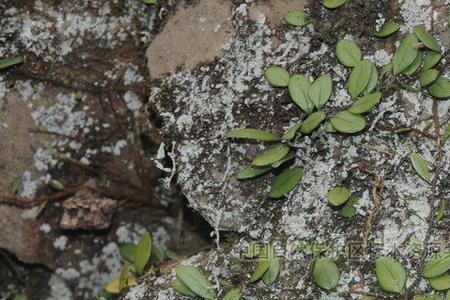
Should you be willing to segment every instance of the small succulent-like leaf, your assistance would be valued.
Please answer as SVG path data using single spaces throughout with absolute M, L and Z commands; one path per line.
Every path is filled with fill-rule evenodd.
M 420 154 L 413 152 L 415 153 L 411 153 L 410 158 L 414 169 L 420 177 L 426 181 L 427 182 L 431 184 L 432 178 L 431 179 L 431 174 L 428 167 L 428 163 L 424 160 Z
M 205 299 L 212 299 L 210 300 L 216 299 L 216 292 L 213 286 L 203 274 L 203 273 L 196 268 L 191 266 L 181 265 L 175 268 L 177 278 L 191 291 L 196 294 L 196 295 Z
M 347 0 L 324 0 L 323 3 L 324 6 L 329 9 L 334 9 L 339 7 L 343 5 L 346 1 Z
M 420 85 L 424 87 L 428 86 L 434 82 L 438 77 L 439 75 L 439 71 L 435 69 L 427 69 L 429 70 L 425 70 L 421 75 L 419 79 Z
M 307 13 L 303 11 L 299 11 L 295 10 L 296 11 L 290 11 L 286 14 L 285 19 L 287 23 L 296 26 L 303 26 L 314 22 L 314 21 Z
M 13 57 L 11 58 L 1 58 L 0 61 L 0 70 L 3 69 L 19 64 L 23 62 L 23 58 L 21 57 Z
M 290 77 L 288 89 L 289 89 L 289 93 L 292 99 L 305 113 L 310 114 L 314 109 L 314 104 L 311 100 L 309 96 L 308 92 L 311 86 L 311 81 L 303 75 L 299 74 L 295 74 Z
M 336 288 L 339 282 L 340 278 L 340 272 L 337 266 L 334 261 L 329 258 L 319 258 L 314 264 L 312 275 L 315 282 L 318 286 L 326 290 L 330 290 Z
M 436 224 L 441 221 L 445 214 L 446 206 L 446 199 L 441 199 L 439 206 L 439 208 L 436 214 L 436 215 L 434 223 Z
M 433 68 L 441 59 L 442 58 L 442 54 L 434 51 L 426 51 L 424 55 L 423 64 L 423 69 L 426 70 Z
M 131 243 L 126 243 L 120 247 L 120 253 L 123 258 L 130 262 L 133 262 L 136 250 L 136 245 Z
M 450 289 L 450 274 L 446 273 L 444 273 L 444 274 L 437 277 L 431 278 L 429 279 L 431 287 L 434 289 L 439 291 L 444 290 Z
M 417 26 L 414 28 L 414 32 L 417 36 L 420 41 L 427 47 L 432 50 L 436 52 L 441 52 L 441 49 L 439 45 L 432 35 L 424 28 L 426 27 L 419 25 L 421 26 Z
M 361 197 L 353 196 L 346 202 L 346 203 L 342 209 L 340 210 L 340 214 L 344 217 L 349 218 L 354 216 L 357 212 L 356 208 L 354 206 L 359 202 L 360 198 Z
M 278 144 L 271 147 L 270 147 L 260 154 L 252 161 L 252 165 L 257 166 L 265 166 L 270 165 L 275 162 L 278 161 L 284 157 L 289 153 L 290 148 L 288 145 L 284 144 Z
M 350 113 L 355 114 L 360 114 L 368 112 L 370 112 L 373 108 L 375 106 L 379 103 L 382 95 L 380 92 L 376 92 L 362 97 L 356 100 L 353 104 L 348 110 Z
M 401 73 L 404 70 L 411 65 L 416 57 L 418 52 L 417 45 L 418 41 L 416 35 L 412 33 L 408 35 L 401 41 L 400 46 L 396 50 L 392 60 L 394 74 L 397 75 Z
M 315 80 L 312 84 L 308 91 L 309 98 L 317 109 L 320 109 L 329 99 L 332 93 L 333 86 L 331 76 L 330 74 L 324 74 Z
M 450 136 L 450 123 L 449 121 L 443 135 L 443 140 L 444 142 L 447 141 L 447 140 Z
M 366 88 L 369 82 L 372 71 L 372 63 L 367 60 L 363 60 L 358 63 L 351 73 L 348 82 L 348 88 L 349 94 L 353 97 L 358 97 Z
M 291 159 L 295 158 L 295 153 L 296 152 L 292 151 L 284 157 L 278 161 L 271 164 L 271 165 L 273 168 L 277 168 L 281 165 L 288 161 L 293 160 Z
M 287 87 L 289 83 L 289 79 L 290 77 L 289 72 L 285 69 L 281 67 L 276 66 L 272 66 L 267 68 L 265 72 L 265 76 L 270 85 L 276 87 Z
M 445 77 L 439 76 L 429 87 L 428 85 L 428 90 L 431 95 L 436 98 L 443 99 L 449 98 L 450 96 L 450 81 L 449 79 Z
M 407 275 L 406 271 L 402 264 L 395 260 L 389 257 L 383 256 L 376 259 L 376 276 L 379 283 L 383 290 L 390 292 L 401 293 L 404 288 L 406 283 Z
M 119 279 L 119 290 L 122 290 L 127 287 L 128 277 L 129 279 L 129 274 L 131 267 L 132 266 L 128 263 L 126 263 L 122 268 Z
M 157 0 L 143 0 L 143 3 L 146 4 L 157 4 Z
M 241 290 L 236 288 L 237 289 L 233 289 L 226 293 L 223 299 L 224 300 L 239 300 L 241 296 Z
M 114 294 L 119 294 L 121 290 L 119 286 L 119 279 L 115 279 L 107 284 L 104 289 L 106 292 Z M 133 276 L 131 275 L 127 277 L 126 287 L 130 287 L 136 285 L 136 278 Z
M 400 29 L 400 25 L 397 23 L 392 21 L 386 23 L 381 27 L 379 31 L 375 33 L 375 36 L 378 37 L 387 37 L 391 35 Z
M 315 112 L 308 116 L 308 117 L 302 124 L 299 130 L 302 134 L 308 134 L 314 131 L 320 124 L 325 118 L 325 113 L 321 111 L 317 111 L 319 112 Z
M 423 57 L 423 56 L 422 52 L 418 52 L 416 57 L 411 65 L 406 68 L 402 71 L 402 74 L 409 76 L 413 75 L 420 67 L 422 63 Z
M 177 292 L 185 296 L 190 297 L 194 297 L 197 295 L 191 291 L 180 279 L 176 278 L 173 282 L 172 284 L 172 288 Z
M 255 282 L 260 279 L 261 279 L 264 274 L 268 269 L 270 266 L 269 260 L 267 258 L 263 257 L 262 257 L 258 259 L 258 264 L 254 272 L 249 280 L 251 282 Z
M 359 115 L 350 113 L 349 111 L 344 111 L 336 114 L 330 121 L 333 127 L 338 131 L 342 133 L 355 133 L 360 131 L 364 129 L 367 124 L 365 118 Z
M 345 187 L 343 186 L 339 186 L 332 189 L 328 192 L 327 197 L 329 203 L 334 206 L 338 206 L 343 204 L 350 198 L 351 194 L 349 190 Z
M 295 136 L 295 135 L 301 126 L 302 124 L 302 122 L 300 121 L 291 126 L 285 133 L 282 137 L 282 140 L 290 140 L 294 138 Z
M 278 141 L 279 137 L 273 133 L 271 132 L 267 132 L 262 130 L 249 128 L 241 128 L 243 129 L 238 129 L 232 130 L 227 133 L 226 138 L 235 138 L 252 139 L 260 141 L 268 141 L 266 142 L 274 141 Z
M 301 179 L 303 175 L 303 170 L 299 167 L 294 167 L 294 168 L 283 171 L 275 180 L 272 185 L 271 190 L 269 194 L 269 197 L 274 199 L 283 197 L 292 190 L 293 190 L 298 183 Z
M 426 278 L 433 278 L 441 275 L 447 272 L 450 268 L 450 250 L 448 249 L 444 249 L 430 258 L 425 265 L 422 272 L 422 276 Z
M 371 64 L 371 71 L 367 85 L 363 92 L 363 95 L 366 95 L 372 92 L 376 87 L 378 83 L 378 74 L 376 66 L 372 63 Z
M 245 168 L 241 170 L 237 173 L 236 178 L 242 180 L 242 179 L 246 179 L 256 177 L 266 173 L 272 169 L 272 166 L 268 165 L 268 166 L 257 167 L 253 166 L 248 168 Z
M 64 185 L 59 181 L 55 179 L 50 179 L 48 183 L 51 188 L 55 190 L 60 191 L 64 190 Z
M 21 294 L 16 294 L 12 300 L 26 300 L 28 299 L 26 294 L 20 293 Z
M 150 257 L 152 245 L 151 237 L 149 233 L 146 231 L 140 238 L 137 244 L 135 253 L 134 258 L 134 265 L 137 272 L 138 273 L 142 273 Z
M 324 132 L 330 133 L 334 133 L 338 131 L 332 126 L 331 122 L 328 122 L 327 125 L 326 125 L 324 130 L 326 131 Z
M 342 39 L 337 42 L 336 47 L 336 55 L 341 64 L 347 67 L 355 67 L 362 59 L 362 55 L 361 51 L 357 45 L 352 41 L 350 40 Z
M 275 251 L 275 250 L 272 245 L 268 245 L 267 250 L 267 258 L 269 262 L 269 267 L 262 277 L 263 282 L 267 285 L 271 285 L 276 279 L 280 270 L 280 260 Z

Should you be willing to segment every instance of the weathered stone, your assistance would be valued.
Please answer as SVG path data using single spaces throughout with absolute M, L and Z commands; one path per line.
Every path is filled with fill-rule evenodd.
M 202 62 L 212 61 L 213 59 L 222 55 L 222 47 L 224 43 L 228 41 L 233 34 L 234 30 L 230 23 L 231 13 L 231 5 L 230 1 L 222 0 L 213 1 L 201 0 L 193 6 L 185 4 L 179 5 L 177 10 L 169 19 L 163 30 L 152 42 L 147 51 L 148 65 L 151 78 L 156 78 L 160 77 L 164 74 L 173 72 L 179 67 L 188 69 L 193 68 Z
M 116 209 L 116 201 L 111 199 L 101 199 L 78 196 L 65 201 L 63 206 L 64 210 L 60 223 L 60 227 L 64 229 L 74 230 L 78 229 L 91 230 L 102 230 L 108 228 L 111 224 L 112 218 Z

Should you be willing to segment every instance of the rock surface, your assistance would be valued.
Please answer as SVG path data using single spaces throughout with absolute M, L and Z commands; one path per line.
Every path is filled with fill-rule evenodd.
M 153 83 L 148 106 L 162 117 L 161 131 L 166 143 L 167 156 L 172 160 L 173 169 L 167 169 L 168 179 L 179 185 L 192 206 L 214 227 L 217 249 L 184 259 L 179 263 L 199 266 L 222 294 L 232 287 L 241 287 L 246 299 L 359 299 L 361 294 L 376 295 L 380 300 L 390 296 L 377 285 L 374 270 L 374 261 L 380 254 L 397 258 L 409 271 L 408 286 L 412 284 L 424 248 L 434 251 L 447 245 L 450 220 L 447 214 L 434 228 L 431 236 L 427 235 L 428 223 L 441 199 L 448 202 L 449 143 L 445 144 L 442 158 L 438 153 L 435 140 L 415 132 L 397 134 L 387 129 L 401 127 L 414 127 L 423 131 L 433 118 L 432 100 L 423 94 L 390 87 L 392 77 L 384 77 L 383 95 L 380 105 L 367 116 L 368 124 L 366 131 L 355 135 L 324 133 L 325 123 L 311 135 L 299 135 L 291 145 L 297 150 L 294 164 L 303 167 L 305 174 L 300 184 L 282 200 L 269 200 L 266 193 L 277 172 L 249 181 L 239 181 L 234 177 L 237 171 L 247 166 L 253 157 L 265 147 L 261 144 L 244 141 L 230 141 L 223 138 L 230 129 L 248 127 L 269 130 L 281 134 L 295 122 L 304 119 L 305 115 L 292 103 L 286 90 L 269 87 L 264 77 L 264 69 L 272 64 L 285 67 L 292 73 L 301 73 L 313 80 L 325 73 L 331 73 L 334 89 L 332 97 L 323 108 L 329 118 L 352 103 L 346 89 L 349 71 L 337 62 L 334 52 L 334 43 L 341 38 L 353 39 L 361 48 L 366 58 L 374 62 L 379 70 L 391 60 L 396 40 L 420 23 L 431 29 L 444 27 L 448 18 L 433 4 L 422 4 L 407 0 L 400 4 L 395 1 L 351 1 L 342 8 L 328 11 L 317 1 L 306 5 L 316 24 L 303 27 L 295 27 L 267 22 L 268 16 L 253 17 L 256 10 L 265 14 L 258 1 L 235 1 L 229 14 L 235 33 L 230 41 L 222 45 L 223 55 L 212 62 L 204 62 L 189 70 L 181 70 Z M 278 280 L 271 286 L 247 283 L 256 263 L 242 259 L 243 250 L 251 242 L 274 243 L 283 259 L 283 266 Z M 342 272 L 339 286 L 335 291 L 325 292 L 312 283 L 309 274 L 312 255 L 304 249 L 319 244 L 325 247 L 324 255 L 334 259 Z M 175 275 L 172 267 L 161 273 L 150 272 L 137 287 L 131 289 L 122 299 L 182 299 L 169 287 Z M 345 185 L 361 199 L 356 206 L 357 215 L 348 220 L 326 202 L 327 191 L 338 185 Z M 409 155 L 413 152 L 419 152 L 433 169 L 442 167 L 435 196 L 428 184 L 417 176 L 411 165 Z M 374 38 L 373 33 L 385 22 L 394 18 L 402 24 L 401 32 L 385 40 Z M 450 101 L 438 101 L 438 116 L 444 125 L 448 120 Z M 443 48 L 448 49 L 449 30 L 436 32 Z M 428 292 L 431 288 L 422 279 L 417 290 Z M 446 57 L 441 64 L 443 74 L 449 76 Z M 443 130 L 431 127 L 428 132 L 432 137 Z M 224 237 L 224 231 L 239 232 L 238 236 Z

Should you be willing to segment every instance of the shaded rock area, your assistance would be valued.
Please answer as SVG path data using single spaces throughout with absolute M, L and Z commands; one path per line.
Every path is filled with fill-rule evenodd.
M 157 132 L 142 137 L 136 124 L 143 104 L 147 101 L 149 76 L 146 66 L 145 50 L 178 4 L 173 0 L 156 6 L 145 5 L 140 1 L 62 1 L 40 0 L 36 1 L 0 1 L 0 58 L 22 56 L 24 63 L 0 72 L 0 299 L 12 299 L 16 293 L 25 292 L 30 300 L 55 299 L 61 300 L 94 299 L 97 292 L 113 279 L 117 278 L 124 262 L 119 253 L 119 248 L 123 243 L 136 242 L 145 229 L 151 232 L 155 245 L 175 251 L 181 255 L 209 246 L 208 233 L 198 230 L 196 217 L 184 204 L 184 199 L 175 188 L 161 188 L 158 183 L 159 172 L 153 161 L 161 139 Z M 109 208 L 100 212 L 86 202 L 73 205 L 80 197 L 70 198 L 84 189 L 90 191 L 95 199 L 108 199 Z M 55 179 L 65 187 L 61 192 L 51 188 L 49 182 Z M 63 218 L 64 208 L 71 219 Z
M 374 62 L 379 70 L 391 61 L 397 40 L 420 24 L 435 34 L 445 52 L 439 71 L 448 77 L 448 44 L 447 10 L 436 1 L 351 1 L 336 10 L 326 10 L 318 0 L 305 5 L 316 23 L 303 27 L 294 27 L 270 21 L 267 1 L 233 1 L 229 16 L 234 33 L 233 37 L 222 45 L 222 55 L 211 62 L 207 59 L 195 68 L 179 70 L 151 83 L 148 116 L 155 112 L 161 117 L 160 131 L 165 144 L 166 156 L 173 162 L 162 170 L 167 174 L 166 181 L 178 184 L 192 207 L 202 215 L 215 230 L 216 249 L 185 258 L 178 263 L 198 266 L 215 285 L 220 295 L 232 288 L 241 288 L 246 299 L 358 299 L 363 295 L 374 295 L 378 299 L 392 299 L 378 286 L 374 272 L 374 260 L 381 255 L 388 255 L 400 261 L 409 272 L 407 287 L 412 286 L 424 252 L 426 258 L 438 249 L 448 246 L 450 225 L 448 214 L 429 232 L 430 219 L 442 199 L 448 203 L 449 142 L 444 145 L 442 158 L 438 153 L 435 139 L 429 137 L 442 133 L 443 128 L 427 125 L 437 117 L 445 127 L 449 118 L 450 101 L 436 101 L 433 114 L 433 99 L 415 91 L 416 86 L 409 90 L 399 89 L 392 74 L 381 77 L 383 97 L 380 104 L 367 116 L 368 126 L 364 132 L 354 135 L 324 133 L 326 122 L 311 135 L 300 135 L 291 144 L 296 150 L 295 164 L 306 170 L 301 183 L 283 199 L 273 201 L 266 196 L 276 173 L 250 180 L 238 181 L 235 176 L 237 171 L 249 165 L 252 158 L 266 147 L 255 142 L 226 140 L 224 136 L 230 129 L 248 127 L 269 130 L 281 134 L 294 123 L 306 117 L 292 102 L 286 90 L 269 87 L 264 77 L 264 68 L 274 65 L 285 67 L 292 73 L 300 73 L 314 79 L 325 73 L 331 73 L 334 87 L 332 98 L 323 108 L 329 118 L 353 103 L 347 92 L 347 79 L 350 71 L 337 62 L 334 51 L 336 41 L 343 38 L 352 39 L 360 46 L 366 58 Z M 283 259 L 282 268 L 278 280 L 271 286 L 248 282 L 257 262 L 242 258 L 245 247 L 253 242 L 273 243 Z M 121 299 L 184 299 L 170 288 L 175 274 L 172 264 L 162 272 L 150 272 Z M 320 245 L 325 248 L 324 255 L 336 261 L 342 273 L 339 285 L 335 291 L 323 291 L 312 282 L 310 271 L 312 256 L 302 245 Z M 339 210 L 330 206 L 326 198 L 327 192 L 337 185 L 345 185 L 361 199 L 356 206 L 357 215 L 350 219 L 341 216 Z M 441 169 L 436 194 L 413 170 L 408 156 L 413 152 L 420 153 L 434 170 Z M 400 32 L 386 39 L 376 39 L 373 34 L 385 21 L 394 20 L 401 24 Z M 413 293 L 433 292 L 426 280 L 419 280 L 413 287 Z M 392 128 L 414 127 L 419 130 L 398 134 Z M 415 84 L 415 78 L 400 78 L 406 86 Z M 148 123 L 144 118 L 141 122 L 144 132 Z

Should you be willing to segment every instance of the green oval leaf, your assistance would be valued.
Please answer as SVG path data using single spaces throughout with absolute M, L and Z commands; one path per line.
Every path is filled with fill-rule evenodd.
M 357 212 L 356 208 L 354 206 L 359 202 L 360 198 L 361 197 L 353 196 L 346 202 L 346 203 L 342 209 L 340 210 L 340 214 L 344 217 L 349 218 L 354 216 Z
M 422 63 L 423 56 L 422 52 L 418 52 L 417 55 L 412 64 L 402 71 L 402 74 L 409 76 L 413 75 L 420 67 Z
M 436 217 L 434 223 L 436 224 L 444 217 L 446 208 L 446 199 L 441 199 L 439 206 L 439 208 L 436 214 Z
M 310 99 L 308 92 L 311 86 L 311 82 L 304 75 L 298 74 L 294 74 L 296 75 L 291 76 L 289 81 L 289 85 L 288 87 L 291 98 L 305 113 L 310 114 L 314 109 L 314 103 Z
M 371 70 L 369 78 L 369 80 L 366 87 L 363 92 L 364 95 L 366 95 L 372 92 L 376 87 L 378 83 L 378 75 L 376 66 L 372 63 L 371 64 Z
M 427 182 L 431 184 L 432 179 L 431 178 L 431 174 L 428 168 L 428 163 L 417 153 L 411 153 L 410 158 L 414 169 L 421 178 L 423 179 Z
M 265 72 L 265 76 L 270 85 L 274 87 L 287 87 L 289 83 L 289 79 L 290 77 L 288 71 L 281 67 L 276 66 L 272 66 L 267 68 Z
M 303 175 L 303 169 L 298 167 L 294 167 L 294 168 L 283 171 L 280 175 L 279 174 L 273 183 L 269 195 L 269 197 L 274 199 L 283 197 L 292 190 L 293 190 L 298 183 L 301 179 Z
M 271 285 L 276 279 L 280 270 L 280 260 L 275 251 L 275 250 L 272 245 L 269 245 L 267 249 L 267 255 L 269 263 L 269 267 L 262 277 L 263 282 L 267 285 Z
M 433 83 L 438 77 L 440 72 L 435 69 L 428 69 L 422 73 L 419 79 L 420 85 L 424 87 L 429 85 Z
M 292 159 L 295 158 L 295 152 L 290 152 L 290 153 L 285 156 L 285 157 L 278 161 L 271 164 L 272 167 L 274 168 L 278 168 L 279 166 Z
M 151 237 L 149 233 L 146 231 L 140 238 L 136 247 L 136 249 L 134 257 L 134 265 L 137 273 L 142 273 L 150 257 L 152 245 Z
M 172 288 L 177 292 L 185 296 L 190 297 L 194 297 L 197 295 L 191 291 L 182 281 L 177 278 L 173 281 L 172 286 Z
M 430 258 L 425 265 L 422 272 L 422 276 L 426 278 L 433 278 L 441 275 L 448 271 L 450 268 L 450 250 L 446 249 L 444 249 Z
M 133 262 L 136 250 L 136 245 L 135 245 L 131 243 L 126 243 L 120 247 L 120 253 L 123 258 L 130 262 Z
M 302 124 L 302 122 L 300 121 L 291 126 L 285 133 L 282 137 L 282 140 L 290 140 L 294 138 L 295 136 L 295 135 L 301 126 Z
M 241 170 L 237 173 L 236 178 L 240 180 L 245 179 L 256 177 L 266 173 L 272 169 L 272 166 L 268 165 L 268 166 L 257 167 L 253 167 L 245 168 Z
M 325 118 L 325 113 L 321 111 L 317 111 L 319 112 L 315 112 L 308 116 L 308 117 L 302 124 L 299 130 L 302 134 L 308 134 L 314 131 L 320 124 Z
M 212 300 L 216 298 L 216 294 L 215 290 L 213 286 L 203 274 L 196 268 L 189 266 L 181 265 L 175 268 L 177 278 L 191 291 L 196 294 L 196 295 L 205 299 L 210 299 Z
M 440 76 L 428 87 L 429 94 L 430 93 L 433 97 L 441 99 L 445 99 L 450 97 L 450 80 L 444 77 Z
M 317 109 L 319 109 L 327 102 L 331 95 L 333 86 L 331 76 L 330 74 L 324 74 L 315 80 L 312 84 L 308 91 L 309 98 Z
M 64 189 L 64 185 L 59 181 L 54 179 L 50 179 L 48 183 L 51 188 L 58 191 L 63 191 Z
M 397 75 L 399 74 L 408 67 L 412 64 L 417 55 L 418 51 L 416 44 L 419 43 L 415 34 L 409 34 L 402 40 L 393 57 L 393 62 L 392 60 L 394 74 Z
M 358 63 L 351 73 L 348 82 L 348 88 L 349 94 L 353 97 L 357 97 L 364 91 L 368 84 L 372 71 L 372 63 L 367 60 L 363 60 L 359 63 Z
M 327 198 L 329 203 L 334 206 L 338 206 L 343 204 L 350 198 L 351 194 L 349 190 L 345 187 L 343 186 L 339 186 L 330 190 L 327 194 Z
M 326 125 L 324 130 L 326 131 L 324 132 L 330 133 L 334 133 L 338 131 L 332 126 L 331 122 L 328 122 L 327 125 Z
M 249 280 L 251 282 L 255 282 L 260 279 L 261 279 L 264 274 L 268 269 L 270 266 L 269 260 L 267 258 L 263 257 L 262 257 L 258 259 L 258 264 L 254 272 Z
M 447 141 L 447 140 L 450 136 L 450 123 L 449 121 L 443 135 L 443 140 L 444 142 Z
M 224 296 L 223 300 L 239 300 L 241 296 L 241 290 L 236 288 L 231 290 Z
M 241 128 L 243 129 L 238 129 L 232 130 L 227 133 L 226 138 L 237 138 L 252 139 L 260 141 L 278 141 L 279 137 L 273 133 L 271 132 L 267 132 L 262 130 L 249 128 Z
M 379 283 L 383 290 L 387 292 L 392 292 L 401 293 L 404 288 L 406 283 L 407 275 L 406 271 L 402 264 L 393 259 L 389 257 L 381 256 L 376 261 L 376 276 Z
M 313 274 L 313 278 L 316 284 L 320 287 L 326 290 L 330 290 L 336 288 L 339 282 L 340 278 L 340 272 L 337 266 L 334 261 L 328 258 L 320 258 L 314 263 Z
M 365 118 L 359 115 L 353 114 L 348 111 L 344 111 L 336 114 L 330 121 L 333 127 L 338 131 L 342 133 L 355 133 L 360 131 L 364 129 L 367 124 Z
M 418 38 L 424 45 L 430 49 L 439 53 L 441 52 L 441 49 L 439 45 L 432 35 L 424 28 L 426 27 L 419 25 L 421 26 L 416 26 L 414 29 L 414 33 L 416 34 Z
M 444 274 L 434 278 L 429 279 L 431 287 L 434 289 L 439 291 L 444 290 L 450 289 L 450 274 L 446 273 Z
M 280 144 L 270 147 L 256 157 L 251 163 L 255 166 L 264 166 L 269 165 L 281 159 L 288 154 L 290 148 L 288 145 L 284 144 Z
M 426 70 L 433 68 L 437 63 L 441 60 L 442 56 L 440 53 L 433 51 L 426 51 L 424 55 L 423 64 L 423 69 Z
M 11 58 L 4 58 L 0 59 L 0 70 L 3 69 L 19 64 L 23 62 L 23 58 L 21 57 L 13 57 Z
M 379 103 L 382 95 L 380 92 L 375 92 L 375 93 L 364 96 L 355 101 L 352 106 L 348 109 L 349 112 L 353 114 L 360 114 L 368 112 L 370 112 L 373 108 L 375 106 Z
M 362 55 L 361 51 L 357 45 L 352 41 L 350 40 L 342 39 L 337 42 L 336 49 L 336 53 L 337 57 L 341 64 L 347 67 L 355 67 L 362 59 Z
M 303 26 L 308 24 L 313 23 L 314 20 L 305 12 L 303 11 L 290 11 L 286 14 L 285 19 L 287 23 L 296 26 Z
M 334 9 L 339 7 L 343 5 L 346 1 L 347 0 L 324 0 L 323 3 L 324 6 L 329 9 Z
M 386 23 L 381 27 L 379 31 L 374 34 L 377 37 L 387 37 L 391 35 L 400 29 L 400 25 L 397 23 L 392 21 L 387 23 Z

